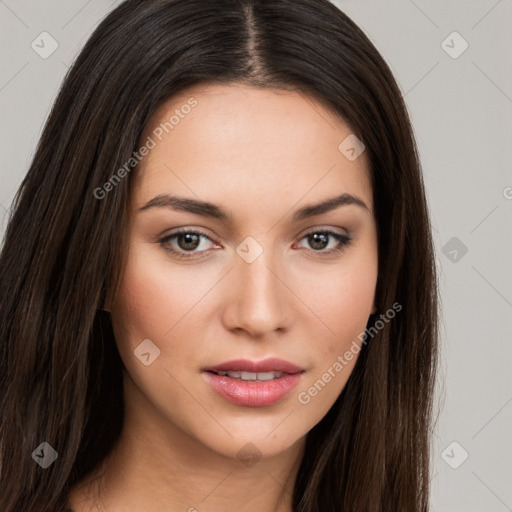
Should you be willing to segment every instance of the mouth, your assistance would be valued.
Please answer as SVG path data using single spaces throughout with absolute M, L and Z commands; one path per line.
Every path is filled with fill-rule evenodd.
M 280 378 L 284 375 L 289 375 L 283 372 L 272 371 L 268 372 L 261 372 L 233 371 L 220 371 L 216 372 L 212 371 L 211 373 L 221 376 L 226 376 L 230 378 L 245 381 L 268 381 Z
M 214 366 L 210 366 L 203 368 L 203 371 L 209 371 L 217 373 L 224 372 L 228 373 L 253 374 L 261 374 L 273 372 L 278 373 L 294 374 L 305 371 L 304 369 L 297 365 L 283 359 L 275 358 L 268 358 L 260 361 L 256 361 L 245 359 L 240 359 L 228 361 Z M 245 380 L 256 380 L 251 378 Z
M 259 407 L 273 405 L 284 399 L 299 382 L 305 370 L 297 365 L 281 359 L 270 358 L 262 361 L 240 360 L 229 361 L 215 366 L 203 368 L 202 373 L 207 382 L 217 394 L 226 400 L 238 406 Z

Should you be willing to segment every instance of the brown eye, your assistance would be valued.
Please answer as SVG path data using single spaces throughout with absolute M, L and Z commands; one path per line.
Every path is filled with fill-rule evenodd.
M 307 243 L 311 248 L 310 252 L 324 254 L 329 254 L 341 251 L 353 240 L 349 237 L 340 233 L 328 230 L 320 230 L 318 231 L 313 231 L 305 235 L 302 239 L 307 239 Z M 334 238 L 337 242 L 334 247 L 332 247 L 325 251 L 329 244 L 330 238 Z
M 207 250 L 206 249 L 197 251 L 196 249 L 200 246 L 203 240 L 211 240 L 207 235 L 199 231 L 196 231 L 183 229 L 167 235 L 158 241 L 167 252 L 177 257 L 182 258 L 202 257 Z
M 201 235 L 194 233 L 185 233 L 176 235 L 177 245 L 182 249 L 187 251 L 196 249 L 199 245 L 201 240 L 200 239 Z M 179 242 L 183 240 L 183 244 Z
M 329 239 L 329 235 L 322 233 L 314 233 L 307 236 L 308 243 L 313 249 L 318 250 L 323 250 L 328 245 Z

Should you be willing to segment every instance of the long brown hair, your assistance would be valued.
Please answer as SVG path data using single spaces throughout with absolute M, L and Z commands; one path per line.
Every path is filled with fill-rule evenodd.
M 371 321 L 397 303 L 404 309 L 364 344 L 355 367 L 342 393 L 324 418 L 307 435 L 305 452 L 294 488 L 294 512 L 346 511 L 355 512 L 427 512 L 429 497 L 429 448 L 432 425 L 432 398 L 437 356 L 438 320 L 437 276 L 428 210 L 416 146 L 403 98 L 387 64 L 363 32 L 328 0 L 126 0 L 110 13 L 98 26 L 68 72 L 43 131 L 33 160 L 13 203 L 0 258 L 0 509 L 4 512 L 65 510 L 70 487 L 106 459 L 123 426 L 122 367 L 108 315 L 99 310 L 109 290 L 117 290 L 122 266 L 129 198 L 130 173 L 116 184 L 102 200 L 95 194 L 136 151 L 146 123 L 161 102 L 197 83 L 221 83 L 292 89 L 314 96 L 349 124 L 354 134 L 364 142 L 369 162 L 378 235 L 379 272 L 375 299 L 378 311 Z M 44 470 L 31 455 L 45 441 L 59 454 L 56 462 Z

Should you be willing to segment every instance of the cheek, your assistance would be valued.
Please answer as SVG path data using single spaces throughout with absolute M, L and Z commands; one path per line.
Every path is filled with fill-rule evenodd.
M 344 352 L 346 346 L 350 344 L 365 328 L 374 303 L 374 296 L 377 278 L 377 259 L 369 258 L 354 259 L 337 268 L 331 273 L 323 276 L 320 281 L 316 275 L 303 278 L 304 293 L 310 307 L 322 322 L 324 335 L 319 338 L 323 346 L 322 353 L 332 355 L 337 352 Z
M 339 267 L 328 276 L 324 276 L 321 282 L 309 277 L 303 282 L 304 290 L 309 290 L 307 297 L 312 309 L 322 321 L 324 335 L 315 337 L 315 360 L 308 377 L 299 391 L 298 401 L 312 412 L 311 417 L 319 418 L 326 414 L 336 400 L 343 389 L 354 368 L 361 350 L 363 336 L 373 305 L 375 288 L 377 279 L 377 260 L 374 253 L 370 251 L 363 256 L 358 255 L 352 259 L 346 259 L 343 269 Z
M 170 263 L 165 251 L 155 256 L 155 247 L 147 243 L 138 243 L 133 245 L 126 265 L 124 275 L 112 308 L 112 321 L 119 350 L 128 369 L 134 358 L 134 350 L 146 339 L 151 340 L 160 351 L 155 367 L 162 365 L 171 371 L 180 373 L 183 360 L 194 361 L 201 352 L 201 337 L 196 334 L 204 314 L 203 299 L 210 299 L 208 292 L 220 278 L 210 269 L 201 274 L 191 266 L 178 269 Z M 137 360 L 134 368 L 139 368 Z
M 151 339 L 160 349 L 164 349 L 163 340 L 170 338 L 169 332 L 185 313 L 183 309 L 183 287 L 176 283 L 163 258 L 147 258 L 148 250 L 143 247 L 138 247 L 131 250 L 126 266 L 123 279 L 112 307 L 112 320 L 120 350 L 133 350 L 145 339 Z
M 332 402 L 340 392 L 354 367 L 360 350 L 362 337 L 366 327 L 370 313 L 374 289 L 371 285 L 363 286 L 361 282 L 356 279 L 341 279 L 338 285 L 334 281 L 330 286 L 329 293 L 326 293 L 314 303 L 325 328 L 326 335 L 315 338 L 316 354 L 316 359 L 312 375 L 313 379 L 321 379 L 328 384 L 330 390 L 325 393 L 325 399 Z M 344 358 L 341 368 L 339 368 L 339 357 Z M 331 378 L 325 372 L 330 372 Z M 337 378 L 332 378 L 334 372 Z

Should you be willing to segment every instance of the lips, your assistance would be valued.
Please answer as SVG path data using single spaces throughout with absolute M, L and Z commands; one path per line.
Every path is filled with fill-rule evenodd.
M 220 376 L 226 376 L 230 378 L 243 380 L 244 381 L 267 381 L 282 377 L 287 374 L 280 372 L 271 371 L 269 372 L 256 372 L 234 371 L 218 371 L 213 373 Z
M 289 374 L 293 374 L 303 372 L 304 369 L 290 362 L 276 358 L 269 358 L 261 361 L 254 361 L 242 359 L 228 361 L 217 365 L 204 368 L 203 371 L 208 371 L 216 373 L 221 372 L 245 372 L 256 373 L 277 372 Z
M 238 406 L 259 407 L 273 405 L 284 399 L 294 387 L 298 385 L 302 375 L 305 370 L 294 364 L 284 360 L 275 358 L 270 358 L 262 361 L 255 361 L 239 359 L 204 368 L 203 375 L 206 381 L 217 394 L 226 400 Z

